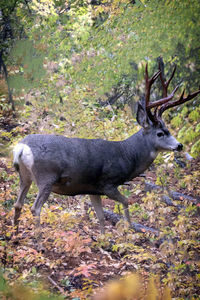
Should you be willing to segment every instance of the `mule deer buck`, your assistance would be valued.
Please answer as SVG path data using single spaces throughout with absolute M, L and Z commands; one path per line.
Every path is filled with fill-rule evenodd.
M 146 86 L 145 91 L 145 101 L 138 103 L 137 114 L 137 121 L 142 128 L 138 132 L 127 139 L 122 141 L 109 141 L 101 139 L 92 139 L 70 138 L 58 135 L 38 134 L 32 134 L 27 136 L 14 147 L 14 166 L 19 171 L 20 179 L 20 192 L 15 205 L 14 224 L 18 230 L 19 219 L 24 200 L 32 182 L 35 181 L 39 190 L 37 197 L 31 209 L 39 225 L 41 209 L 51 192 L 59 194 L 74 196 L 80 194 L 89 194 L 93 205 L 100 223 L 100 227 L 102 234 L 104 231 L 104 217 L 101 199 L 101 195 L 104 195 L 123 204 L 126 220 L 131 224 L 128 207 L 128 201 L 118 190 L 119 186 L 141 174 L 150 166 L 160 151 L 181 151 L 183 146 L 172 136 L 161 118 L 164 111 L 172 107 L 179 105 L 196 97 L 200 92 L 199 90 L 184 97 L 184 90 L 179 99 L 175 101 L 171 101 L 178 87 L 177 86 L 168 97 L 167 90 L 175 72 L 175 67 L 169 80 L 165 81 L 163 76 L 160 70 L 149 79 L 147 66 L 146 64 L 145 77 Z M 158 77 L 160 77 L 163 89 L 163 98 L 154 102 L 150 102 L 150 90 L 152 85 Z

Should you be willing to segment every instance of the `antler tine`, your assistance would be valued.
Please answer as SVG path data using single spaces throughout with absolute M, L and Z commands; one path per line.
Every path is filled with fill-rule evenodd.
M 149 80 L 148 71 L 148 64 L 147 62 L 145 69 L 145 75 L 146 89 L 146 93 L 145 98 L 146 102 L 146 106 L 147 108 L 149 103 L 150 97 L 150 90 L 152 85 L 158 77 L 160 75 L 161 71 L 156 72 Z
M 164 80 L 162 72 L 160 74 L 160 79 L 162 84 L 163 90 L 163 97 L 167 97 L 167 90 L 170 83 L 174 76 L 176 69 L 176 64 L 174 68 L 174 69 L 170 77 L 167 81 Z M 159 70 L 161 70 L 161 64 L 159 61 Z
M 176 69 L 176 64 L 174 68 L 174 69 L 170 77 L 167 81 L 165 81 L 162 75 L 162 73 L 161 71 L 160 77 L 161 82 L 163 87 L 163 97 L 167 97 L 167 90 L 169 85 L 171 81 L 174 76 Z M 159 62 L 159 69 L 161 70 L 161 65 Z
M 163 88 L 163 97 L 167 97 L 167 87 L 164 79 L 163 76 L 161 68 L 161 62 L 159 62 L 159 70 L 161 71 L 160 76 L 161 83 Z
M 166 97 L 156 101 L 150 103 L 148 106 L 149 109 L 162 105 L 169 101 L 174 97 L 175 93 L 179 87 L 180 86 L 176 86 L 176 87 L 169 96 Z
M 161 71 L 156 72 L 149 80 L 148 71 L 148 64 L 147 62 L 145 69 L 145 80 L 146 86 L 145 103 L 147 114 L 150 119 L 154 124 L 155 120 L 155 119 L 151 111 L 149 106 L 150 104 L 149 105 L 150 99 L 150 90 L 152 85 L 158 77 L 159 76 Z
M 158 117 L 161 118 L 163 112 L 168 109 L 172 107 L 174 107 L 184 103 L 194 98 L 199 94 L 200 94 L 200 88 L 199 90 L 191 94 L 188 94 L 188 96 L 184 98 L 184 94 L 185 90 L 184 89 L 179 99 L 175 101 L 166 103 L 166 104 L 161 107 L 158 113 Z
M 168 88 L 169 85 L 174 76 L 176 69 L 176 64 L 174 68 L 174 69 L 169 79 L 168 80 L 167 82 L 166 80 L 166 87 Z

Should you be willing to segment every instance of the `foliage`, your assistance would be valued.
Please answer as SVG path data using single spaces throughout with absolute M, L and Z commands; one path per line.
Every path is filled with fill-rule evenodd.
M 0 296 L 2 300 L 8 300 L 6 299 L 13 300 L 24 300 L 28 298 L 28 299 L 33 300 L 58 300 L 65 299 L 61 296 L 57 296 L 59 295 L 54 296 L 49 293 L 50 292 L 45 291 L 39 292 L 41 293 L 36 293 L 30 288 L 23 286 L 22 284 L 16 283 L 13 285 L 9 285 L 4 278 L 2 274 L 0 276 Z

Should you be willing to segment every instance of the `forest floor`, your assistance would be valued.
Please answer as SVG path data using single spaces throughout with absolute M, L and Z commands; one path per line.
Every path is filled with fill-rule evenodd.
M 66 197 L 52 194 L 48 202 L 44 205 L 41 216 L 41 228 L 39 233 L 34 226 L 34 221 L 30 211 L 30 207 L 37 195 L 37 187 L 33 186 L 28 195 L 21 216 L 18 236 L 13 235 L 12 221 L 14 212 L 13 205 L 17 197 L 19 178 L 12 165 L 11 156 L 0 157 L 0 251 L 0 258 L 4 277 L 11 285 L 15 282 L 21 282 L 35 289 L 40 289 L 40 283 L 53 292 L 59 293 L 69 299 L 88 299 L 111 279 L 116 279 L 133 272 L 140 275 L 142 293 L 135 299 L 143 299 L 149 288 L 153 286 L 158 292 L 159 297 L 150 299 L 171 299 L 164 298 L 165 288 L 167 286 L 173 299 L 198 299 L 200 274 L 199 269 L 199 212 L 200 192 L 199 187 L 200 159 L 194 159 L 185 163 L 181 169 L 172 159 L 172 155 L 166 155 L 164 159 L 153 164 L 143 177 L 136 178 L 127 185 L 122 187 L 121 191 L 129 200 L 129 207 L 132 221 L 157 230 L 152 232 L 142 228 L 140 232 L 128 228 L 122 218 L 115 227 L 110 220 L 106 220 L 106 235 L 100 235 L 99 224 L 86 196 Z M 111 200 L 103 197 L 103 204 L 106 209 L 122 215 L 122 207 Z M 174 191 L 181 193 L 179 196 L 175 197 L 169 192 Z M 161 187 L 153 188 L 151 184 L 156 184 Z M 147 182 L 151 182 L 149 191 Z

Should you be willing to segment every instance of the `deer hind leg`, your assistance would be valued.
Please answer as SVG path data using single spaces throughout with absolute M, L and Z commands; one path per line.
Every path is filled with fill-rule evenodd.
M 100 224 L 100 229 L 102 234 L 105 233 L 104 222 L 105 221 L 104 216 L 102 205 L 101 197 L 98 195 L 90 195 L 90 199 L 92 204 L 94 208 L 98 219 Z
M 29 172 L 24 168 L 20 168 L 20 191 L 16 202 L 14 206 L 15 210 L 14 215 L 14 219 L 13 221 L 16 228 L 16 233 L 18 233 L 19 221 L 19 219 L 24 202 L 24 201 L 29 189 L 32 182 Z
M 128 222 L 130 227 L 132 227 L 131 220 L 130 221 L 130 216 L 128 207 L 128 203 L 127 198 L 122 195 L 117 189 L 110 189 L 105 192 L 105 196 L 106 195 L 111 199 L 119 202 L 123 204 L 123 206 L 125 217 L 127 221 Z
M 40 225 L 40 217 L 41 209 L 43 205 L 47 200 L 51 192 L 52 188 L 52 183 L 46 183 L 42 184 L 42 183 L 38 185 L 39 191 L 36 199 L 31 209 L 32 213 L 35 218 L 36 227 L 39 227 Z

